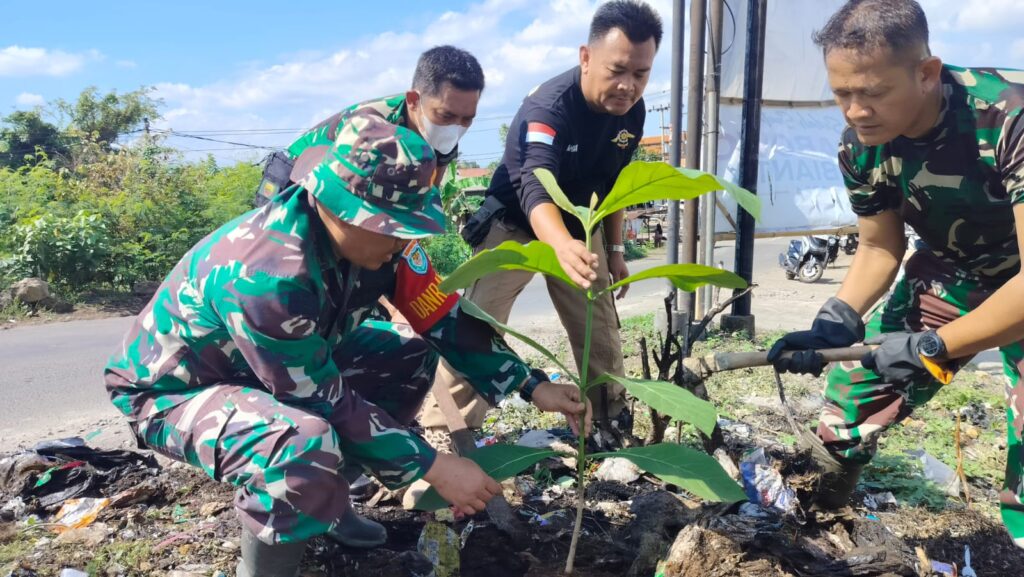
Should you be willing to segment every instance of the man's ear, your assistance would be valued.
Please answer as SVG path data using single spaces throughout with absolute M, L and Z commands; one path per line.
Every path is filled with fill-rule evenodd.
M 588 73 L 589 68 L 590 64 L 590 53 L 588 45 L 582 45 L 579 49 L 579 57 L 580 61 L 581 71 L 584 74 Z
M 420 104 L 420 95 L 418 91 L 413 89 L 406 91 L 405 95 L 406 97 L 406 103 L 407 107 L 411 110 L 415 110 Z
M 918 74 L 919 80 L 924 91 L 929 92 L 941 83 L 941 73 L 943 64 L 940 58 L 936 56 L 929 56 L 922 61 L 918 66 Z

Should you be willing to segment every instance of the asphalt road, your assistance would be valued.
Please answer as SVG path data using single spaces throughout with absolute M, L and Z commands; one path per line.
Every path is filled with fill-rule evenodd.
M 132 318 L 125 317 L 20 327 L 0 332 L 0 388 L 6 401 L 0 404 L 0 451 L 49 435 L 76 434 L 100 422 L 116 423 L 118 414 L 109 402 L 102 384 L 102 367 L 128 328 Z M 785 280 L 777 265 L 777 253 L 788 243 L 788 239 L 767 239 L 756 242 L 754 281 L 760 283 L 753 301 L 753 309 L 759 328 L 797 328 L 806 325 L 822 302 L 836 291 L 850 257 L 841 257 L 840 268 L 826 270 L 824 279 L 813 286 Z M 553 312 L 543 279 L 537 277 L 524 291 L 513 310 L 511 324 L 516 328 L 558 327 L 557 317 Z M 666 283 L 658 278 L 632 285 L 626 298 L 617 302 L 621 318 L 661 309 Z M 664 251 L 630 264 L 631 274 L 664 263 Z M 716 252 L 716 261 L 732 262 L 734 249 L 732 243 L 724 243 Z

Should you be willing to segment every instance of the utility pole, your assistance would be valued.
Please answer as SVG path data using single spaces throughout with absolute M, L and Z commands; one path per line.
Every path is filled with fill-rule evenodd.
M 686 168 L 699 169 L 701 164 L 700 157 L 703 126 L 703 102 L 704 76 L 707 0 L 690 0 L 690 27 L 689 64 L 688 115 L 686 151 Z M 681 236 L 682 242 L 679 263 L 692 264 L 697 262 L 697 243 L 699 223 L 698 214 L 700 202 L 696 198 L 685 201 Z M 681 313 L 687 315 L 688 323 L 694 321 L 695 305 L 694 293 L 684 291 L 680 294 L 678 309 Z
M 766 22 L 766 12 L 767 0 L 748 0 L 747 37 L 744 72 L 744 97 L 742 117 L 740 167 L 740 185 L 757 195 L 758 168 Z M 754 240 L 755 227 L 753 217 L 740 207 L 738 211 L 735 256 L 735 272 L 749 283 L 752 279 Z M 722 318 L 722 327 L 730 330 L 743 330 L 754 335 L 754 318 L 751 314 L 751 296 L 749 293 L 733 302 L 731 314 Z
M 670 127 L 671 134 L 669 164 L 676 167 L 681 166 L 682 148 L 682 108 L 683 86 L 683 66 L 685 31 L 685 0 L 674 0 L 673 5 L 672 61 L 670 111 Z M 667 217 L 668 225 L 668 233 L 667 260 L 668 264 L 679 264 L 680 218 L 680 201 L 670 201 Z M 673 316 L 669 320 L 668 326 L 671 332 L 678 333 L 688 329 L 689 319 L 678 319 L 678 291 L 670 281 L 665 281 L 666 286 L 674 297 L 671 299 Z
M 669 110 L 669 107 L 666 103 L 649 108 L 648 112 L 660 112 L 660 120 L 659 124 L 661 140 L 660 141 L 660 149 L 662 161 L 667 161 L 668 157 L 668 149 L 665 135 L 668 127 L 665 123 L 665 112 Z

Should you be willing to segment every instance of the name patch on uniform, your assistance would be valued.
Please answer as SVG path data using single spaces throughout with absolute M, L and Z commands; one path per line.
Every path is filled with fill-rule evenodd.
M 404 250 L 397 271 L 395 295 L 393 303 L 405 317 L 416 332 L 421 334 L 428 331 L 436 322 L 449 313 L 458 301 L 458 294 L 446 294 L 440 291 L 439 286 L 441 279 L 433 269 L 424 249 L 414 240 Z
M 635 138 L 635 135 L 630 133 L 625 129 L 623 129 L 610 141 L 615 144 L 621 149 L 627 148 L 631 139 Z
M 557 132 L 551 127 L 543 123 L 537 122 L 531 122 L 527 124 L 526 143 L 534 142 L 548 145 L 552 145 Z

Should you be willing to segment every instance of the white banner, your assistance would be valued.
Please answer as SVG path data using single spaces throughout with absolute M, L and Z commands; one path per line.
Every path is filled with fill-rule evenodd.
M 765 43 L 763 96 L 757 192 L 763 203 L 762 217 L 756 228 L 758 235 L 767 235 L 829 230 L 856 225 L 856 216 L 852 213 L 837 161 L 838 143 L 845 125 L 841 112 L 835 105 L 821 105 L 832 100 L 821 52 L 810 38 L 842 4 L 844 0 L 786 0 L 768 2 Z M 723 44 L 728 50 L 722 57 L 722 98 L 742 98 L 747 0 L 726 0 L 735 18 L 735 26 L 728 16 L 724 24 Z M 741 105 L 722 105 L 720 115 L 718 174 L 736 183 L 739 175 Z M 716 215 L 716 233 L 733 233 L 732 227 L 720 212 Z M 737 206 L 726 194 L 719 194 L 734 222 Z M 795 107 L 771 104 L 793 103 Z
M 757 192 L 762 201 L 762 214 L 755 231 L 760 234 L 826 230 L 856 225 L 856 216 L 852 213 L 837 161 L 838 142 L 845 123 L 837 106 L 822 108 L 762 108 Z M 718 165 L 720 175 L 735 183 L 739 175 L 741 106 L 722 106 L 721 111 L 721 129 Z M 716 216 L 716 232 L 725 233 L 734 232 L 728 221 L 719 212 Z M 735 221 L 736 205 L 726 194 L 719 194 L 720 201 L 728 207 L 731 218 Z

